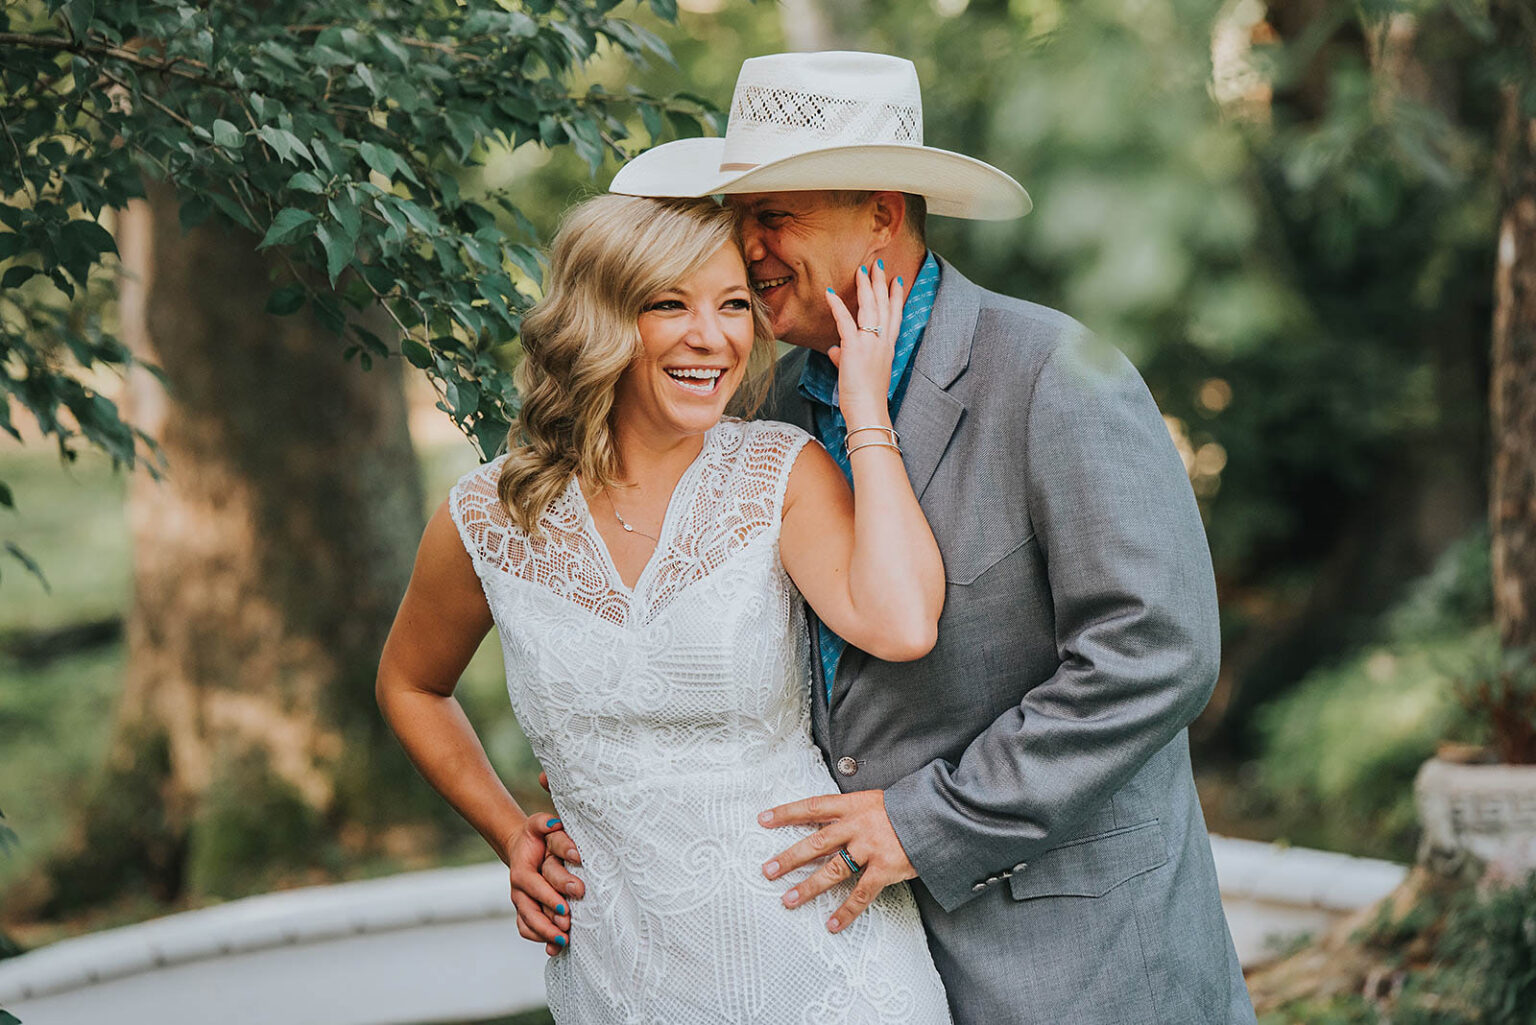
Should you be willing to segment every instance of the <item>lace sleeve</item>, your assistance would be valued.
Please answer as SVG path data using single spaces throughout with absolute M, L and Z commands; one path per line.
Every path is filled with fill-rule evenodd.
M 463 476 L 450 491 L 448 501 L 449 511 L 464 546 L 471 558 L 477 574 L 483 581 L 488 566 L 500 561 L 499 554 L 504 553 L 511 525 L 505 510 L 501 505 L 497 486 L 503 457 L 476 468 Z
M 815 440 L 810 434 L 795 425 L 774 421 L 760 421 L 757 425 L 756 439 L 772 449 L 776 457 L 777 464 L 774 482 L 773 505 L 777 518 L 782 519 L 784 500 L 789 478 L 798 455 L 807 443 Z

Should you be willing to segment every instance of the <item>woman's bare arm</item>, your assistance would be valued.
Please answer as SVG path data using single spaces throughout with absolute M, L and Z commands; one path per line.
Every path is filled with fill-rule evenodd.
M 526 816 L 500 780 L 454 694 L 457 681 L 493 622 L 469 555 L 462 546 L 445 502 L 432 516 L 422 538 L 412 576 L 383 651 L 376 684 L 376 697 L 385 718 L 421 774 L 482 836 L 509 868 L 520 930 L 525 937 L 564 946 L 564 929 L 551 921 L 541 908 L 563 908 L 563 900 L 537 873 L 545 853 L 543 837 L 559 823 L 550 816 Z
M 869 442 L 890 440 L 883 431 L 865 431 L 850 436 L 849 445 L 854 484 L 852 493 L 835 461 L 818 446 L 806 446 L 793 467 L 788 484 L 781 533 L 781 556 L 787 571 L 825 625 L 854 646 L 888 662 L 918 659 L 933 648 L 944 597 L 944 573 L 937 545 L 911 487 L 898 450 Z M 883 270 L 876 268 L 872 281 L 861 272 L 858 282 L 862 323 L 880 325 L 880 335 L 860 330 L 836 295 L 829 295 L 843 343 L 832 354 L 838 363 L 840 402 L 848 427 L 891 427 L 887 404 L 893 346 L 900 327 L 903 296 L 900 283 L 887 291 Z

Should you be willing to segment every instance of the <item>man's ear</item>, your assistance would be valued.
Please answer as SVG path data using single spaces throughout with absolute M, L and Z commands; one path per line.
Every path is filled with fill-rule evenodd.
M 871 241 L 874 248 L 883 248 L 899 237 L 905 224 L 906 214 L 906 200 L 902 193 L 894 191 L 879 191 L 873 193 L 870 198 L 873 231 Z

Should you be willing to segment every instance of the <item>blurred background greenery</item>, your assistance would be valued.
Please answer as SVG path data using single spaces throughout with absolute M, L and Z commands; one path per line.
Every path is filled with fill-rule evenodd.
M 698 94 L 723 108 L 743 58 L 791 48 L 870 48 L 913 58 L 923 84 L 927 143 L 981 157 L 1021 179 L 1037 204 L 1027 220 L 999 224 L 933 220 L 930 244 L 983 286 L 1064 309 L 1125 350 L 1143 371 L 1181 451 L 1208 527 L 1222 603 L 1225 661 L 1217 696 L 1193 731 L 1200 782 L 1213 831 L 1411 861 L 1416 840 L 1409 784 L 1438 741 L 1475 735 L 1453 696 L 1455 682 L 1495 648 L 1487 572 L 1488 358 L 1497 198 L 1494 175 L 1500 69 L 1510 50 L 1476 0 L 1346 3 L 1335 0 L 957 0 L 740 2 L 681 0 L 675 24 L 646 6 L 619 11 L 667 41 L 677 61 L 640 67 L 602 49 L 575 84 Z M 105 765 L 126 660 L 121 623 L 134 597 L 126 482 L 94 453 L 65 468 L 48 449 L 0 440 L 0 473 L 25 500 L 6 526 L 53 585 L 10 570 L 0 585 L 0 803 L 21 844 L 0 866 L 0 927 L 27 943 L 160 912 L 169 905 L 123 874 L 85 900 L 59 902 L 52 854 L 87 835 L 129 845 L 156 801 L 152 772 L 136 791 L 131 768 Z M 410 811 L 360 828 L 304 822 L 302 809 L 225 802 L 218 828 L 190 854 L 169 906 L 181 907 L 279 886 L 487 857 L 478 837 L 423 798 L 421 781 L 403 776 L 378 801 Z M 467 194 L 507 188 L 544 239 L 572 201 L 603 188 L 618 164 L 611 155 L 595 175 L 573 149 L 528 143 L 513 151 L 482 147 L 457 174 Z M 504 699 L 494 637 L 467 672 L 460 694 L 494 761 L 519 796 L 538 800 L 534 766 Z M 476 458 L 421 381 L 409 381 L 410 423 L 429 511 Z M 115 772 L 114 802 L 101 803 L 102 774 Z M 112 829 L 81 823 L 87 807 Z

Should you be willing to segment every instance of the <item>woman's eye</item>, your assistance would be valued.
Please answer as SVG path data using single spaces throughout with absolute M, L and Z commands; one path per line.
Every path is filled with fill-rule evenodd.
M 684 308 L 684 304 L 680 300 L 671 299 L 667 300 L 661 300 L 647 304 L 643 307 L 642 312 L 662 311 L 679 310 Z
M 723 308 L 734 311 L 748 311 L 752 308 L 750 300 L 743 298 L 734 298 L 726 301 Z

